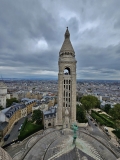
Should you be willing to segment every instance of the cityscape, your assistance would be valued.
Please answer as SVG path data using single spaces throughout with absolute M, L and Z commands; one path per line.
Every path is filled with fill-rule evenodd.
M 1 2 L 0 9 L 0 68 L 0 156 L 0 160 L 91 160 L 120 160 L 120 63 L 119 65 L 120 57 L 119 22 L 119 8 L 120 2 L 109 1 L 81 0 L 59 1 L 52 0 L 45 2 L 39 0 L 35 2 L 27 0 L 23 2 L 23 0 L 16 2 L 6 0 Z
M 6 117 L 10 120 L 6 122 L 6 118 L 3 118 L 4 113 L 8 113 L 9 108 L 11 107 L 6 108 L 6 105 L 0 112 L 0 119 L 1 129 L 3 128 L 0 133 L 1 137 L 1 146 L 5 146 L 10 144 L 13 143 L 13 146 L 16 145 L 15 141 L 17 140 L 21 129 L 21 124 L 23 124 L 25 120 L 25 117 L 31 118 L 32 113 L 36 110 L 40 110 L 44 112 L 49 110 L 49 111 L 51 115 L 51 107 L 56 106 L 57 102 L 58 92 L 58 81 L 56 80 L 5 80 L 1 80 L 0 84 L 4 84 L 4 87 L 6 87 L 6 92 L 4 96 L 5 96 L 10 99 L 14 98 L 20 103 L 14 103 L 11 108 L 15 108 L 19 107 L 18 111 L 17 112 L 13 111 L 12 116 L 12 118 Z M 101 102 L 100 107 L 103 111 L 106 104 L 109 104 L 112 109 L 115 105 L 120 103 L 120 82 L 118 81 L 105 81 L 81 80 L 77 80 L 76 95 L 77 93 L 76 103 L 79 103 L 79 98 L 84 96 L 91 95 L 97 97 L 100 101 Z M 119 153 L 119 146 L 118 137 L 114 138 L 115 135 L 111 134 L 112 133 L 111 131 L 107 132 L 103 128 L 103 133 L 106 134 L 106 138 L 109 140 L 112 142 L 112 149 L 117 153 Z M 11 148 L 11 145 L 4 148 L 12 157 L 17 151 L 18 153 L 18 148 Z M 89 120 L 89 125 L 91 125 L 94 129 L 92 130 L 95 130 L 93 134 L 102 137 L 100 136 L 104 137 L 100 132 L 96 130 L 96 126 L 95 127 L 91 120 Z M 10 134 L 6 142 L 5 137 L 6 133 Z M 88 128 L 89 134 L 91 131 L 91 127 L 85 126 L 84 128 Z M 1 106 L 3 106 L 2 101 L 2 95 L 0 95 L 1 97 Z M 53 110 L 54 112 L 52 113 L 55 119 L 55 110 Z M 2 92 L 2 85 L 0 85 L 0 89 Z M 49 128 L 49 126 L 44 126 L 44 130 L 46 128 L 45 127 Z M 46 123 L 46 121 L 44 118 L 44 123 Z M 21 144 L 20 148 L 24 146 L 22 145 Z M 49 120 L 52 117 L 48 117 Z M 110 136 L 112 137 L 111 140 L 110 140 Z

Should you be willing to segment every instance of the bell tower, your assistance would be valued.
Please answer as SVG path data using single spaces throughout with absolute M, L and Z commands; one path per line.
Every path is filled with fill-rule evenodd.
M 58 79 L 58 100 L 57 117 L 57 128 L 70 128 L 71 125 L 75 122 L 76 122 L 76 64 L 75 53 L 70 40 L 70 34 L 68 28 L 67 26 L 67 28 L 64 37 L 65 37 L 64 41 L 59 53 L 59 59 L 58 64 L 59 68 Z

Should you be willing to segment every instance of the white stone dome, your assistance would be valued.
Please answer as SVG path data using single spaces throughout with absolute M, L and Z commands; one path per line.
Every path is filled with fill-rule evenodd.
M 1 81 L 0 82 L 0 89 L 2 87 L 6 87 L 7 88 L 6 84 Z
M 12 160 L 12 159 L 8 153 L 3 149 L 0 147 L 0 160 Z

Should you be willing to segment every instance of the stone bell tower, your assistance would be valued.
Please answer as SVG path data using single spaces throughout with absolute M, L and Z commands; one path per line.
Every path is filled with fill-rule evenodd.
M 76 122 L 76 64 L 75 53 L 70 40 L 70 34 L 68 28 L 68 26 L 65 33 L 65 38 L 63 44 L 59 53 L 59 59 L 58 66 L 59 64 L 58 82 L 58 100 L 57 117 L 57 128 L 70 128 L 71 125 L 75 122 Z

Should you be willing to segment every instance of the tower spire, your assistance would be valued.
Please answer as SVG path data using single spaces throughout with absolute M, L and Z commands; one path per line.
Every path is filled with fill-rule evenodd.
M 68 26 L 65 33 L 65 39 L 70 38 L 70 34 L 68 28 Z
M 66 52 L 72 53 L 75 54 L 75 53 L 70 40 L 70 34 L 68 28 L 68 26 L 64 35 L 65 38 L 62 46 L 60 52 L 60 54 Z
M 59 53 L 59 59 L 58 63 L 59 67 L 58 80 L 58 102 L 57 113 L 56 128 L 70 128 L 71 125 L 76 122 L 76 64 L 75 53 L 70 40 L 70 34 L 68 28 L 68 26 L 64 35 L 65 37 L 63 44 Z

